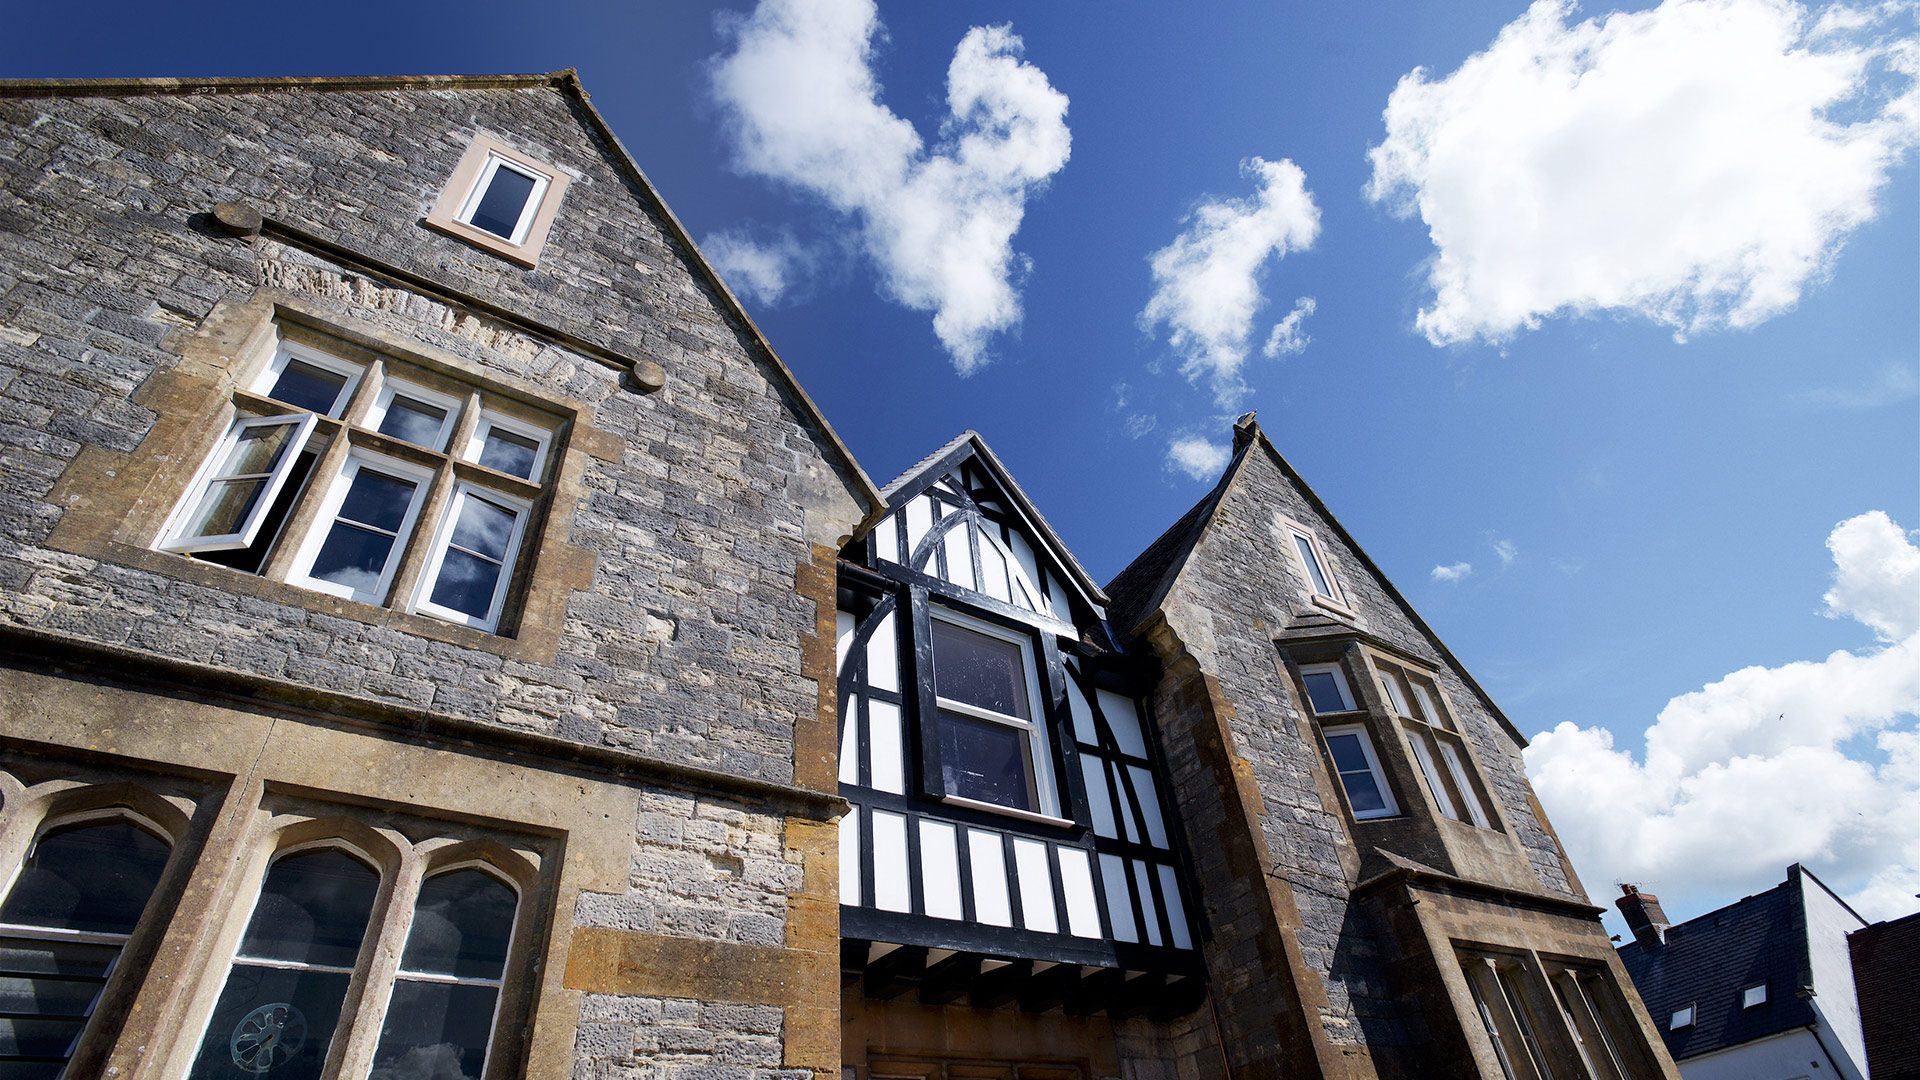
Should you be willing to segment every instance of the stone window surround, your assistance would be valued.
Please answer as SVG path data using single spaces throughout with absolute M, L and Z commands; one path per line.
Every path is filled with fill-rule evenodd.
M 1560 957 L 1534 949 L 1455 940 L 1452 945 L 1475 1007 L 1485 1006 L 1487 1014 L 1471 1018 L 1480 1035 L 1492 1041 L 1485 1028 L 1489 1017 L 1503 1041 L 1522 1044 L 1506 1047 L 1515 1080 L 1536 1080 L 1539 1074 L 1520 1035 L 1522 1022 L 1554 1075 L 1574 1064 L 1578 1075 L 1597 1080 L 1629 1080 L 1633 1057 L 1630 1019 L 1613 976 L 1606 966 L 1586 959 Z M 1521 995 L 1517 1003 L 1509 995 Z
M 565 171 L 521 151 L 485 131 L 476 131 L 423 223 L 428 226 L 529 269 L 535 268 L 566 190 L 573 178 Z M 538 204 L 523 240 L 519 243 L 458 220 L 490 158 L 496 157 L 547 179 L 545 189 L 537 192 Z
M 1296 571 L 1305 587 L 1305 595 L 1310 603 L 1351 618 L 1357 618 L 1357 614 L 1347 601 L 1347 592 L 1343 577 L 1334 566 L 1327 549 L 1314 528 L 1284 515 L 1277 515 L 1280 533 L 1284 541 L 1285 557 Z M 1330 597 L 1321 594 L 1314 585 L 1310 568 L 1306 565 L 1294 544 L 1295 536 L 1305 540 L 1312 551 L 1324 576 L 1335 595 Z
M 574 509 L 585 495 L 583 479 L 590 458 L 618 461 L 625 448 L 618 439 L 593 427 L 591 406 L 361 320 L 349 310 L 277 289 L 261 288 L 239 301 L 221 303 L 195 330 L 164 342 L 181 362 L 155 372 L 132 397 L 158 415 L 139 447 L 127 454 L 86 446 L 66 470 L 48 499 L 66 509 L 46 543 L 49 547 L 223 590 L 406 632 L 531 663 L 549 662 L 557 653 L 570 595 L 592 585 L 595 556 L 567 542 Z M 487 632 L 426 615 L 340 598 L 274 579 L 154 549 L 175 506 L 212 449 L 229 427 L 232 402 L 271 355 L 279 329 L 316 334 L 373 360 L 391 357 L 418 371 L 439 373 L 449 381 L 558 421 L 547 452 L 545 504 L 531 516 L 498 632 Z M 417 530 L 412 548 L 422 559 L 429 539 Z M 303 523 L 289 521 L 289 535 Z
M 55 778 L 29 782 L 0 762 L 0 796 L 10 811 L 0 830 L 0 880 L 10 881 L 38 835 L 57 825 L 114 815 L 134 821 L 166 838 L 171 848 L 165 870 L 122 954 L 101 995 L 102 1004 L 156 991 L 177 999 L 187 1020 L 180 1030 L 190 1034 L 162 1050 L 158 1075 L 181 1076 L 189 1069 L 270 865 L 283 855 L 326 848 L 345 850 L 377 871 L 381 881 L 324 1072 L 327 1077 L 363 1076 L 370 1069 L 387 1003 L 400 964 L 419 888 L 431 875 L 476 866 L 509 885 L 519 898 L 496 1012 L 486 1077 L 510 1077 L 522 1049 L 519 1035 L 534 996 L 533 980 L 552 893 L 545 840 L 494 828 L 433 822 L 312 800 L 267 788 L 239 850 L 215 850 L 204 843 L 192 820 L 216 796 L 150 776 L 123 770 L 54 766 Z M 184 914 L 179 902 L 186 878 L 225 864 L 240 864 L 232 903 Z M 154 954 L 159 938 L 184 917 L 198 923 L 213 942 L 205 964 L 188 957 Z M 84 1063 L 99 1056 L 119 1032 L 89 1025 L 83 1030 L 72 1061 Z
M 1281 649 L 1282 664 L 1287 670 L 1302 714 L 1314 726 L 1314 740 L 1330 785 L 1351 825 L 1402 821 L 1422 806 L 1431 819 L 1478 831 L 1512 835 L 1501 806 L 1487 788 L 1483 770 L 1468 740 L 1460 732 L 1437 729 L 1399 716 L 1385 699 L 1378 680 L 1382 666 L 1425 680 L 1434 705 L 1448 717 L 1458 717 L 1436 673 L 1404 656 L 1390 655 L 1356 641 L 1329 645 L 1306 645 Z M 1408 724 L 1417 724 L 1423 730 L 1437 730 L 1457 751 L 1488 820 L 1487 829 L 1480 829 L 1467 820 L 1444 819 L 1426 786 L 1407 739 L 1416 736 L 1406 730 Z M 1323 732 L 1330 727 L 1358 727 L 1366 731 L 1380 760 L 1389 799 L 1400 808 L 1394 815 L 1356 816 L 1348 803 Z M 1327 668 L 1336 667 L 1356 701 L 1354 711 L 1321 715 L 1314 713 L 1301 676 L 1302 669 Z M 1405 789 L 1412 786 L 1416 796 L 1410 800 Z

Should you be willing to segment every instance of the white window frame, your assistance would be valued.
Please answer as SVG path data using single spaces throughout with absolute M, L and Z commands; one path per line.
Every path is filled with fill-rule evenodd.
M 441 518 L 430 555 L 421 575 L 411 611 L 491 633 L 498 625 L 531 510 L 530 502 L 468 481 L 458 481 Z M 476 497 L 511 510 L 516 516 L 505 552 L 500 573 L 486 615 L 478 617 L 433 603 L 430 598 L 440 575 L 446 554 L 451 546 L 451 535 L 469 497 Z
M 1414 731 L 1406 730 L 1405 737 L 1410 749 L 1436 803 L 1436 807 L 1442 816 L 1452 820 L 1460 820 L 1461 815 L 1446 788 L 1426 736 Z
M 1460 756 L 1460 750 L 1447 740 L 1436 740 L 1444 763 L 1462 797 L 1467 803 L 1468 816 L 1475 826 L 1481 828 L 1491 828 L 1491 824 L 1477 792 L 1470 783 L 1464 760 Z
M 244 549 L 252 545 L 266 515 L 284 486 L 306 444 L 317 421 L 315 414 L 302 412 L 261 416 L 237 415 L 227 432 L 208 455 L 169 518 L 161 536 L 167 537 L 159 546 L 161 550 L 185 552 Z M 282 458 L 265 477 L 268 481 L 237 532 L 184 539 L 180 534 L 209 493 L 214 483 L 233 478 L 218 474 L 219 466 L 230 454 L 244 431 L 268 426 L 294 426 Z
M 1450 717 L 1440 706 L 1436 694 L 1430 693 L 1422 681 L 1409 676 L 1406 681 L 1412 695 L 1412 703 L 1416 711 L 1415 717 L 1433 726 L 1448 730 L 1454 730 Z
M 519 884 L 484 860 L 469 860 L 447 866 L 435 868 L 420 877 L 414 888 L 411 906 L 406 912 L 407 928 L 401 940 L 400 953 L 393 975 L 387 982 L 386 994 L 378 1013 L 383 1027 L 375 1033 L 373 1053 L 377 1055 L 384 1030 L 384 1020 L 391 1011 L 393 994 L 402 980 L 445 985 L 489 986 L 497 991 L 481 1065 L 481 1076 L 486 1075 L 486 1069 L 499 1028 L 501 1012 L 505 999 L 506 978 L 521 936 L 527 898 Z M 414 919 L 418 911 L 420 893 L 432 879 L 446 874 L 469 869 L 479 870 L 508 887 L 515 895 L 515 907 L 500 976 L 493 979 L 444 975 L 424 972 L 410 972 L 403 966 L 406 946 L 410 945 Z
M 1750 1009 L 1765 1004 L 1768 1000 L 1768 986 L 1766 981 L 1751 985 L 1742 988 L 1742 1009 Z
M 1334 678 L 1342 703 L 1339 713 L 1349 713 L 1359 711 L 1347 679 L 1343 665 L 1336 663 L 1301 664 L 1298 669 L 1301 675 L 1303 692 L 1306 688 L 1306 676 L 1317 674 L 1331 674 Z M 1312 701 L 1310 693 L 1306 693 L 1306 703 L 1309 712 L 1317 716 L 1334 715 L 1317 711 Z
M 433 470 L 356 448 L 351 450 L 334 478 L 301 544 L 288 577 L 289 583 L 343 598 L 380 605 L 389 591 L 433 479 Z M 416 485 L 375 590 L 369 593 L 311 576 L 312 565 L 331 530 L 339 520 L 338 514 L 353 480 L 364 467 L 414 480 Z
M 1671 1013 L 1669 1030 L 1677 1030 L 1694 1025 L 1696 1016 L 1696 1005 L 1691 1003 Z
M 363 365 L 331 355 L 309 347 L 285 341 L 280 341 L 271 360 L 254 381 L 251 390 L 262 397 L 272 398 L 271 390 L 290 361 L 294 360 L 341 375 L 346 378 L 333 403 L 322 415 L 338 420 L 366 371 Z
M 1029 764 L 1032 769 L 1037 810 L 1026 810 L 943 793 L 944 802 L 1055 824 L 1073 824 L 1061 817 L 1057 783 L 1051 767 L 1052 755 L 1047 729 L 1045 701 L 1040 692 L 1032 640 L 1029 636 L 943 607 L 934 606 L 929 614 L 934 619 L 1019 646 L 1029 697 L 1029 708 L 1035 717 L 1030 721 L 940 696 L 937 691 L 937 674 L 934 681 L 936 712 L 946 711 L 1028 732 Z M 938 660 L 929 641 L 929 650 L 936 669 Z M 933 719 L 937 738 L 938 716 Z
M 1387 780 L 1371 736 L 1365 724 L 1357 723 L 1322 727 L 1322 738 L 1328 740 L 1327 751 L 1334 767 L 1335 780 L 1352 816 L 1358 821 L 1398 816 L 1400 812 L 1395 796 Z M 1335 736 L 1355 735 L 1374 781 L 1383 798 L 1385 805 L 1379 809 L 1363 811 L 1354 808 L 1336 757 L 1332 753 L 1330 740 Z
M 1288 519 L 1282 520 L 1290 539 L 1289 555 L 1301 572 L 1311 597 L 1317 602 L 1330 605 L 1342 611 L 1347 610 L 1344 591 L 1324 548 L 1314 531 L 1301 523 Z M 1313 571 L 1317 567 L 1328 591 L 1322 592 Z M 1304 554 L 1299 547 L 1303 542 L 1308 550 Z M 1314 562 L 1311 566 L 1307 561 L 1309 555 Z
M 516 417 L 509 416 L 495 410 L 483 408 L 464 452 L 459 457 L 478 466 L 487 435 L 495 428 L 533 440 L 536 444 L 533 466 L 529 476 L 516 478 L 532 483 L 540 484 L 552 438 L 552 431 Z M 515 474 L 501 473 L 510 477 Z
M 384 377 L 374 402 L 360 426 L 400 442 L 407 442 L 411 445 L 422 445 L 436 452 L 446 453 L 448 440 L 458 421 L 463 402 L 455 396 L 436 391 L 404 379 Z M 412 444 L 409 440 L 379 431 L 396 397 L 412 400 L 424 405 L 445 410 L 446 414 L 431 444 Z
M 485 161 L 463 199 L 454 220 L 478 231 L 485 232 L 515 246 L 523 246 L 533 223 L 553 182 L 553 175 L 535 167 L 523 159 L 509 157 L 496 150 L 489 150 Z M 502 237 L 473 223 L 472 218 L 501 167 L 535 181 L 522 206 L 511 235 Z
M 1397 717 L 1404 719 L 1416 719 L 1399 672 L 1381 666 L 1376 672 L 1377 681 L 1390 712 Z

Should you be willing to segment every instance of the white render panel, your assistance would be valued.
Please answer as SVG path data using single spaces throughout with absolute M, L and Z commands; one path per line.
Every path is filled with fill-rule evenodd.
M 1027 929 L 1048 933 L 1058 933 L 1059 929 L 1045 842 L 1024 838 L 1012 838 L 1024 923 Z
M 905 794 L 902 720 L 898 705 L 873 699 L 869 704 L 869 738 L 870 772 L 872 785 L 875 789 L 895 794 Z
M 1098 745 L 1096 726 L 1092 715 L 1092 711 L 1075 679 L 1070 677 L 1066 681 L 1068 698 L 1075 737 L 1079 742 L 1090 745 Z M 1076 667 L 1068 657 L 1067 662 L 1069 667 Z
M 946 580 L 959 587 L 972 590 L 975 584 L 968 538 L 970 529 L 963 524 L 951 528 L 942 539 L 946 552 L 947 566 Z
M 877 689 L 899 691 L 900 685 L 896 612 L 889 612 L 876 626 L 866 646 L 868 684 Z
M 1049 600 L 1054 616 L 1063 622 L 1072 623 L 1071 607 L 1065 590 L 1056 576 L 1049 571 L 1047 575 L 1049 594 Z
M 899 547 L 899 542 L 896 523 L 898 514 L 883 519 L 874 529 L 873 534 L 877 559 L 898 563 L 903 562 Z
M 1009 590 L 1006 560 L 999 547 L 990 536 L 983 532 L 979 536 L 979 547 L 981 563 L 981 576 L 980 589 L 986 594 L 1004 602 L 1013 603 L 1013 597 Z
M 1096 690 L 1101 711 L 1113 732 L 1116 742 L 1121 750 L 1128 755 L 1143 758 L 1147 756 L 1139 720 L 1132 700 L 1121 695 L 1102 689 Z
M 906 563 L 931 528 L 933 520 L 932 505 L 927 496 L 921 495 L 908 502 L 905 508 L 908 550 L 902 554 L 901 562 Z
M 1003 844 L 999 833 L 975 829 L 967 829 L 976 918 L 982 923 L 1004 927 L 1013 926 Z
M 872 813 L 874 860 L 874 906 L 884 910 L 908 912 L 911 906 L 906 819 L 904 815 L 877 810 Z
M 1174 946 L 1183 949 L 1193 948 L 1175 872 L 1172 866 L 1163 864 L 1156 867 L 1162 888 L 1162 893 L 1167 910 Z
M 937 918 L 959 920 L 963 915 L 957 846 L 956 826 L 923 819 L 919 821 L 923 900 L 926 915 Z
M 852 612 L 840 610 L 836 612 L 836 674 L 843 674 L 858 622 Z
M 1133 913 L 1125 865 L 1122 859 L 1117 856 L 1103 853 L 1100 857 L 1103 884 L 1109 921 L 1115 940 L 1134 943 L 1139 940 Z
M 1162 944 L 1162 937 L 1159 925 L 1159 917 L 1149 876 L 1147 864 L 1138 860 L 1132 860 L 1131 864 L 1136 888 L 1141 908 L 1145 934 L 1149 944 L 1157 946 Z
M 1107 784 L 1105 764 L 1102 760 L 1089 754 L 1083 754 L 1079 757 L 1095 833 L 1100 837 L 1115 838 L 1116 833 L 1111 800 Z
M 1153 779 L 1149 770 L 1138 766 L 1128 766 L 1135 795 L 1139 801 L 1139 810 L 1145 822 L 1149 841 L 1153 846 L 1163 849 L 1168 848 L 1168 840 Z
M 861 699 L 859 695 L 849 695 L 845 705 L 840 737 L 838 781 L 842 783 L 857 784 L 859 760 L 858 729 L 858 712 Z
M 857 809 L 843 816 L 839 825 L 839 854 L 840 900 L 843 905 L 860 906 L 862 902 L 862 891 L 860 877 L 860 814 Z
M 1067 911 L 1069 931 L 1072 936 L 1097 939 L 1102 935 L 1092 880 L 1091 863 L 1087 852 L 1081 849 L 1062 846 L 1056 850 L 1060 866 L 1062 891 Z
M 1022 583 L 1032 602 L 1017 601 L 1040 612 L 1045 606 L 1039 583 L 1043 580 L 1032 547 L 1019 531 L 1013 530 L 1008 545 L 1020 573 L 1026 579 Z

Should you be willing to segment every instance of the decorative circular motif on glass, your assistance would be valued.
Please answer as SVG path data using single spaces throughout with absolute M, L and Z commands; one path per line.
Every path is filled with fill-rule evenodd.
M 262 1005 L 247 1013 L 236 1026 L 230 1040 L 230 1052 L 233 1063 L 247 1073 L 264 1074 L 288 1061 L 297 1054 L 305 1042 L 307 1027 L 304 1015 L 291 1004 L 282 1002 Z

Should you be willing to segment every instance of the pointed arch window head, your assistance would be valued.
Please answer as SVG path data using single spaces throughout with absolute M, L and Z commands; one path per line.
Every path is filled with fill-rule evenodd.
M 485 870 L 470 866 L 437 873 L 422 884 L 383 1025 L 369 1080 L 405 1080 L 416 1076 L 479 1077 L 484 1074 L 518 908 L 519 894 L 509 885 Z
M 126 816 L 110 815 L 51 825 L 36 839 L 0 909 L 0 964 L 7 971 L 4 1031 L 12 1037 L 0 1039 L 0 1076 L 59 1075 L 76 1048 L 125 945 L 154 893 L 171 851 L 170 843 Z
M 374 869 L 340 848 L 303 849 L 278 858 L 269 869 L 189 1076 L 191 1080 L 231 1080 L 267 1074 L 278 1080 L 319 1080 L 338 1026 L 365 939 L 381 877 Z

